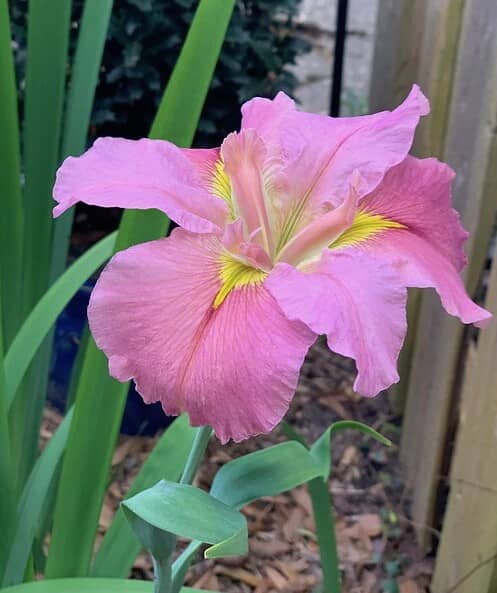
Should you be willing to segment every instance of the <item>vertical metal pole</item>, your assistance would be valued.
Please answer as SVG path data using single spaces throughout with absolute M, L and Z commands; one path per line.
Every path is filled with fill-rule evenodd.
M 344 52 L 346 35 L 346 31 L 348 7 L 348 0 L 338 0 L 336 19 L 336 30 L 334 56 L 332 74 L 331 97 L 330 106 L 330 116 L 337 117 L 340 113 L 340 105 L 342 85 L 342 79 L 344 59 Z

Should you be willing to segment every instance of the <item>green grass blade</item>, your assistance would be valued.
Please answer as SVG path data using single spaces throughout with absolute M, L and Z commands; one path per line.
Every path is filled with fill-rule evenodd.
M 62 142 L 62 158 L 69 156 L 78 156 L 85 150 L 92 107 L 94 99 L 106 36 L 112 10 L 113 0 L 86 0 L 80 24 L 80 31 L 76 48 L 73 68 L 67 101 Z M 54 229 L 51 266 L 51 279 L 53 280 L 61 274 L 65 266 L 73 217 L 73 209 L 63 215 L 54 222 Z
M 1 283 L 3 294 L 3 308 L 0 312 L 2 319 L 5 346 L 8 346 L 17 328 L 20 318 L 20 296 L 22 272 L 22 230 L 23 222 L 20 165 L 20 149 L 17 106 L 17 94 L 11 45 L 11 36 L 7 0 L 0 0 L 0 159 L 2 172 L 0 176 L 0 194 L 2 201 L 2 214 L 0 218 L 0 255 Z
M 11 406 L 18 388 L 25 373 L 38 349 L 59 315 L 70 300 L 85 281 L 89 277 L 110 257 L 113 251 L 117 233 L 113 233 L 96 244 L 74 263 L 68 269 L 45 294 L 32 311 L 17 334 L 4 359 L 7 407 Z
M 91 339 L 86 352 L 76 397 L 75 415 L 64 459 L 55 513 L 53 535 L 46 570 L 47 577 L 82 576 L 88 573 L 100 510 L 105 492 L 110 464 L 127 392 L 127 385 L 121 385 L 109 378 L 106 359 Z M 151 132 L 152 137 L 162 137 L 180 144 L 188 144 L 192 140 L 233 8 L 235 0 L 201 0 L 196 14 L 182 52 L 175 68 L 183 73 L 172 76 Z M 128 212 L 121 223 L 115 249 L 121 249 L 131 244 L 160 236 L 167 230 L 168 218 L 156 212 L 134 213 Z M 187 74 L 191 79 L 187 86 L 181 87 Z M 192 109 L 190 101 L 193 96 L 197 106 Z M 208 35 L 210 44 L 206 47 L 205 40 Z
M 10 441 L 8 420 L 7 405 L 5 394 L 5 384 L 3 360 L 3 336 L 1 318 L 0 319 L 0 490 L 1 494 L 0 499 L 0 524 L 2 527 L 2 537 L 0 537 L 0 582 L 3 575 L 11 544 L 11 538 L 13 534 L 15 511 L 15 507 L 13 485 L 13 471 L 10 447 Z M 2 301 L 0 292 L 0 307 Z
M 115 579 L 69 578 L 70 579 L 46 580 L 26 583 L 2 590 L 2 593 L 153 593 L 153 583 L 149 581 Z M 215 592 L 206 592 L 201 590 L 184 587 L 180 593 L 217 593 Z
M 193 442 L 197 429 L 192 428 L 189 424 L 187 416 L 183 415 L 176 420 L 165 432 L 149 456 L 126 494 L 126 498 L 130 497 L 145 489 L 149 488 L 161 479 L 172 481 L 177 481 L 180 476 Z M 127 577 L 136 558 L 141 551 L 141 547 L 125 518 L 122 509 L 119 509 L 99 548 L 90 574 L 95 577 Z
M 43 452 L 38 459 L 25 485 L 17 511 L 17 517 L 15 533 L 2 584 L 4 587 L 22 582 L 30 554 L 33 541 L 39 527 L 43 521 L 44 502 L 48 494 L 65 448 L 72 418 L 72 410 L 70 410 L 50 440 Z

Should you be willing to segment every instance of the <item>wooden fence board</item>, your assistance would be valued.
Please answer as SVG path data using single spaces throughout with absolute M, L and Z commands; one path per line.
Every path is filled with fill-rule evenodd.
M 448 107 L 450 103 L 464 0 L 425 0 L 414 2 L 402 2 L 387 0 L 380 1 L 377 25 L 375 55 L 370 97 L 371 107 L 375 110 L 393 107 L 403 99 L 414 82 L 418 82 L 431 101 L 431 116 L 423 118 L 417 131 L 413 151 L 417 156 L 435 156 L 442 157 L 448 119 Z M 416 331 L 422 297 L 420 291 L 410 290 L 408 311 L 409 331 L 399 361 L 400 382 L 388 391 L 393 408 L 399 413 L 404 412 L 412 360 L 416 341 Z
M 493 0 L 467 0 L 465 8 L 445 146 L 445 159 L 458 173 L 454 186 L 454 204 L 461 214 L 463 224 L 472 234 L 466 249 L 471 263 L 465 275 L 475 281 L 481 269 L 481 260 L 488 243 L 490 223 L 482 230 L 478 225 L 484 214 L 492 220 L 495 209 L 496 195 L 484 190 L 493 185 L 488 179 L 488 173 L 495 166 L 489 161 L 493 152 L 492 138 L 495 132 L 497 95 L 497 45 L 495 41 L 495 31 L 497 27 L 497 3 Z M 413 487 L 413 519 L 422 526 L 432 524 L 446 438 L 449 411 L 453 403 L 454 381 L 457 376 L 463 335 L 462 326 L 442 312 L 438 299 L 433 294 L 423 295 L 419 316 L 416 341 L 410 378 L 402 445 L 402 457 L 407 466 L 409 479 Z M 429 545 L 428 531 L 419 531 L 423 545 Z M 480 257 L 473 259 L 474 253 Z
M 419 56 L 419 64 L 417 80 L 430 100 L 431 111 L 429 117 L 422 118 L 416 135 L 415 152 L 420 156 L 432 156 L 443 157 L 453 83 L 454 74 L 456 66 L 462 18 L 465 0 L 426 0 L 426 5 L 423 24 L 423 34 Z
M 394 108 L 404 100 L 414 83 L 419 82 L 420 55 L 424 31 L 424 21 L 427 4 L 426 0 L 379 0 L 376 24 L 375 45 L 369 101 L 370 112 L 375 112 Z M 399 414 L 403 412 L 406 398 L 410 362 L 415 341 L 415 331 L 420 295 L 415 289 L 409 291 L 408 315 L 409 329 L 399 360 L 399 367 L 400 382 L 389 390 L 389 398 L 394 410 Z
M 446 593 L 453 589 L 460 593 L 494 593 L 497 589 L 497 366 L 497 323 L 493 322 L 487 329 L 481 331 L 477 346 L 471 348 L 468 359 L 461 406 L 460 425 L 450 478 L 450 493 L 432 587 L 433 593 Z M 497 316 L 497 261 L 492 270 L 486 305 Z
M 416 76 L 419 68 L 419 51 L 423 34 L 423 17 L 426 6 L 425 0 L 379 0 L 376 24 L 376 41 L 375 45 L 369 102 L 370 111 L 375 112 L 396 107 L 407 95 L 413 83 L 417 80 Z

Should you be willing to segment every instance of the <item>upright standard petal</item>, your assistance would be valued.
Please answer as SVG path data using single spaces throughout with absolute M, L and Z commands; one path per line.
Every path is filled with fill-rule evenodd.
M 134 378 L 138 390 L 147 402 L 161 401 L 166 413 L 175 414 L 186 411 L 194 425 L 210 424 L 223 442 L 232 439 L 238 441 L 253 435 L 271 430 L 282 418 L 294 393 L 301 364 L 315 335 L 301 323 L 288 321 L 277 304 L 261 282 L 265 274 L 254 270 L 230 269 L 241 265 L 231 260 L 227 268 L 227 255 L 216 235 L 196 235 L 176 228 L 169 238 L 133 247 L 116 255 L 103 272 L 93 292 L 89 308 L 90 327 L 98 345 L 109 356 L 110 373 L 122 382 Z
M 273 180 L 274 189 L 281 207 L 281 235 L 286 239 L 300 230 L 315 217 L 322 215 L 322 206 L 328 204 L 339 206 L 346 198 L 351 175 L 356 169 L 361 177 L 360 198 L 375 188 L 389 169 L 402 161 L 406 156 L 411 146 L 415 129 L 421 116 L 429 112 L 428 102 L 416 85 L 404 102 L 397 109 L 372 115 L 347 118 L 336 118 L 296 111 L 288 111 L 280 118 L 281 124 L 278 129 L 281 165 Z M 266 143 L 266 137 L 262 133 L 261 138 Z M 272 127 L 271 136 L 276 134 Z
M 242 116 L 241 129 L 255 129 L 264 142 L 269 151 L 273 153 L 280 151 L 281 133 L 287 126 L 287 117 L 296 111 L 295 102 L 283 92 L 279 92 L 273 100 L 258 97 L 254 98 L 247 102 L 242 106 Z
M 477 305 L 467 295 L 460 273 L 466 262 L 463 245 L 468 236 L 460 224 L 458 213 L 451 208 L 451 183 L 455 175 L 450 167 L 434 159 L 418 159 L 408 156 L 402 163 L 389 171 L 377 189 L 362 200 L 354 224 L 331 245 L 332 249 L 342 250 L 359 248 L 387 261 L 395 262 L 400 257 L 406 263 L 398 269 L 400 279 L 408 287 L 432 287 L 436 289 L 447 312 L 458 317 L 465 323 L 482 324 L 491 317 L 490 313 Z
M 80 157 L 70 157 L 65 160 L 58 172 L 54 190 L 54 199 L 59 203 L 54 209 L 54 215 L 58 216 L 79 201 L 96 206 L 161 210 L 183 227 L 194 232 L 219 232 L 226 224 L 229 208 L 223 200 L 206 191 L 198 171 L 180 149 L 166 141 L 144 139 L 136 141 L 112 138 L 99 138 L 89 150 Z
M 224 141 L 221 149 L 225 170 L 230 180 L 232 191 L 232 200 L 235 216 L 240 216 L 246 228 L 247 238 L 251 236 L 263 246 L 271 256 L 274 252 L 273 235 L 270 220 L 270 204 L 265 189 L 264 171 L 267 154 L 265 145 L 255 130 L 247 129 L 237 133 L 232 133 Z
M 355 360 L 358 373 L 354 387 L 362 395 L 371 397 L 398 381 L 397 360 L 407 328 L 405 313 L 406 301 L 406 289 L 401 286 L 394 270 L 387 264 L 383 264 L 366 253 L 327 253 L 320 262 L 304 272 L 286 264 L 279 264 L 268 278 L 265 284 L 289 319 L 302 321 L 316 334 L 326 334 L 330 349 Z

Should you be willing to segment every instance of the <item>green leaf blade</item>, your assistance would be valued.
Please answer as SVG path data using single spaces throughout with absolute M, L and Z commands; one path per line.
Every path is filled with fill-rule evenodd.
M 1 272 L 0 285 L 2 292 L 2 322 L 5 348 L 9 345 L 20 320 L 20 297 L 22 273 L 22 249 L 23 223 L 20 160 L 20 146 L 17 105 L 17 93 L 11 44 L 11 35 L 7 0 L 0 0 L 0 106 L 0 161 L 2 165 L 2 173 L 0 177 L 0 194 L 2 198 L 2 215 L 0 219 L 0 266 Z
M 29 3 L 24 139 L 25 196 L 24 269 L 24 312 L 27 313 L 46 289 L 48 282 L 52 240 L 52 189 L 59 158 L 71 10 L 71 0 L 52 0 L 47 3 L 34 1 Z
M 241 508 L 253 501 L 264 496 L 273 496 L 307 482 L 320 475 L 320 467 L 315 463 L 308 450 L 297 442 L 290 441 L 249 454 L 231 461 L 223 466 L 215 476 L 211 490 L 212 495 L 227 504 L 236 508 Z
M 0 583 L 2 578 L 9 553 L 10 553 L 11 541 L 15 526 L 15 510 L 13 461 L 12 459 L 10 443 L 5 383 L 3 359 L 3 337 L 1 317 L 0 318 L 0 483 L 2 490 L 2 494 L 0 497 L 0 525 L 2 525 L 2 536 L 0 539 Z M 0 291 L 0 310 L 2 300 Z
M 52 240 L 52 188 L 59 160 L 59 156 L 71 10 L 71 0 L 53 0 L 49 2 L 30 1 L 28 7 L 28 27 L 23 149 L 24 165 L 24 207 L 22 285 L 20 297 L 22 319 L 27 315 L 48 288 Z M 19 397 L 10 414 L 12 446 L 16 469 L 18 490 L 22 487 L 36 459 L 38 436 L 46 392 L 49 351 L 48 347 L 37 356 L 25 381 Z
M 61 423 L 38 459 L 25 486 L 18 506 L 15 532 L 2 584 L 4 587 L 22 582 L 37 529 L 43 520 L 42 513 L 45 501 L 64 451 L 72 418 L 72 410 L 70 410 Z
M 177 481 L 180 476 L 193 442 L 197 429 L 192 428 L 189 424 L 188 417 L 184 415 L 176 419 L 163 435 L 148 457 L 127 493 L 126 498 L 130 497 L 145 489 L 149 488 L 162 478 L 169 481 Z M 126 577 L 129 573 L 136 558 L 142 549 L 125 518 L 121 507 L 117 512 L 97 552 L 90 576 L 97 577 Z
M 62 141 L 62 158 L 69 156 L 79 156 L 85 150 L 91 113 L 102 59 L 103 51 L 112 10 L 113 0 L 100 0 L 99 2 L 91 1 L 85 2 L 75 54 L 72 75 L 68 93 Z M 74 211 L 70 210 L 57 219 L 54 223 L 54 228 L 50 276 L 52 281 L 61 274 L 65 266 Z
M 102 578 L 65 578 L 63 579 L 35 581 L 15 586 L 2 589 L 2 593 L 153 593 L 153 583 L 149 581 Z M 205 593 L 200 590 L 184 587 L 181 593 Z
M 248 533 L 245 518 L 237 511 L 205 492 L 190 485 L 161 481 L 153 487 L 138 494 L 122 503 L 123 508 L 136 533 L 141 534 L 142 542 L 156 558 L 161 550 L 153 548 L 157 537 L 155 530 L 176 536 L 180 536 L 210 544 L 205 556 L 211 558 L 229 555 L 244 555 L 248 548 Z
M 166 139 L 180 146 L 187 147 L 191 145 L 200 117 L 206 94 L 209 87 L 235 4 L 234 0 L 202 0 L 199 4 L 184 44 L 153 123 L 150 134 L 151 138 Z
M 45 294 L 36 305 L 18 332 L 5 357 L 5 374 L 7 401 L 8 407 L 11 406 L 20 383 L 35 354 L 63 309 L 81 286 L 112 254 L 114 247 L 117 233 L 113 233 L 100 241 L 90 249 L 73 264 Z

